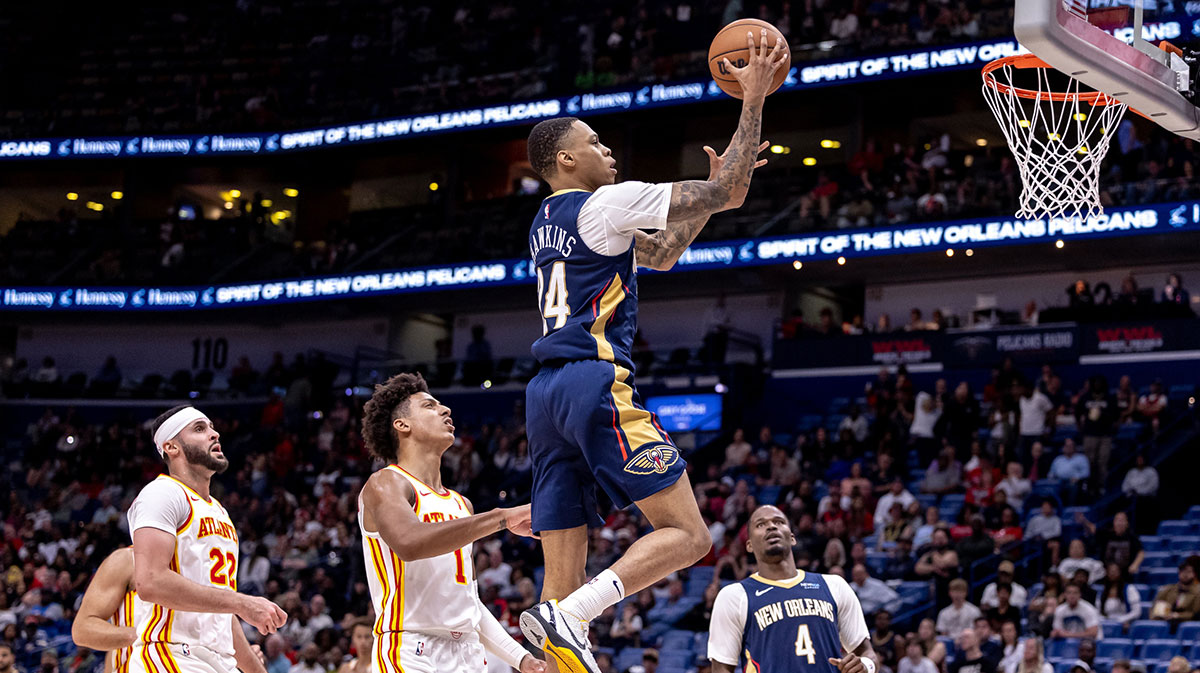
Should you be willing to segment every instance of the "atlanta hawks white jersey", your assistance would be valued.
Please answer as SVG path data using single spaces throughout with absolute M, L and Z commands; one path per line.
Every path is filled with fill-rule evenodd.
M 407 562 L 401 561 L 376 532 L 368 532 L 363 525 L 362 503 L 360 499 L 358 518 L 363 540 L 363 548 L 370 590 L 376 615 L 375 664 L 379 673 L 392 670 L 391 662 L 397 661 L 401 651 L 409 649 L 409 638 L 401 638 L 402 633 L 417 632 L 464 642 L 477 639 L 476 628 L 481 617 L 473 568 L 471 543 L 449 554 Z M 470 516 L 462 495 L 451 490 L 437 491 L 393 464 L 385 468 L 394 471 L 409 481 L 416 493 L 414 511 L 422 522 L 433 523 Z
M 144 618 L 152 606 L 139 598 L 135 590 L 130 589 L 126 592 L 119 608 L 110 620 L 115 626 L 122 627 L 136 628 L 140 620 Z M 128 673 L 133 649 L 133 645 L 129 647 L 121 648 L 112 652 L 112 673 Z
M 141 490 L 128 512 L 130 534 L 147 527 L 162 530 L 176 537 L 175 554 L 171 561 L 171 569 L 193 582 L 230 591 L 237 590 L 238 537 L 228 511 L 213 497 L 205 499 L 185 484 L 167 475 L 161 475 Z M 170 648 L 154 646 L 162 644 L 186 645 L 190 650 L 200 646 L 223 658 L 234 656 L 231 615 L 224 613 L 206 613 L 179 611 L 152 605 L 137 621 L 135 646 L 143 645 L 145 652 L 135 652 L 135 660 L 138 655 L 151 657 L 146 666 L 171 671 Z

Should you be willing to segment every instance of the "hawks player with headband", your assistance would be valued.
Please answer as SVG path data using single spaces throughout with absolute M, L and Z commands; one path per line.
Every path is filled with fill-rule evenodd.
M 766 505 L 754 510 L 747 524 L 747 549 L 757 559 L 757 572 L 742 581 L 721 588 L 712 610 L 708 651 L 714 673 L 732 673 L 741 659 L 745 673 L 875 673 L 874 651 L 859 600 L 845 580 L 841 576 L 810 573 L 796 569 L 792 550 L 796 542 L 786 517 L 777 507 Z
M 227 510 L 209 493 L 212 475 L 224 472 L 230 463 L 221 451 L 220 436 L 207 415 L 190 406 L 180 406 L 161 414 L 152 425 L 154 443 L 169 470 L 143 488 L 127 512 L 134 550 L 134 581 L 139 597 L 152 605 L 137 620 L 129 673 L 231 673 L 238 668 L 244 673 L 266 673 L 263 665 L 248 642 L 236 617 L 240 617 L 264 634 L 273 633 L 286 622 L 286 614 L 268 599 L 237 593 L 238 536 Z
M 373 673 L 483 673 L 487 670 L 485 650 L 521 673 L 541 673 L 546 667 L 516 642 L 479 599 L 472 563 L 472 542 L 506 529 L 520 535 L 531 536 L 529 506 L 475 514 L 471 502 L 441 484 L 441 457 L 456 439 L 449 409 L 429 394 L 425 380 L 417 374 L 400 374 L 379 385 L 364 408 L 363 435 L 368 450 L 390 464 L 370 477 L 361 491 L 358 517 L 370 591 L 376 616 Z

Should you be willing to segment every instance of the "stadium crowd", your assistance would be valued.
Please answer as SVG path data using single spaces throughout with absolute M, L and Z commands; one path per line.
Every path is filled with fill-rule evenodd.
M 956 671 L 982 656 L 992 663 L 983 670 L 1042 671 L 1041 661 L 1081 658 L 1089 671 L 1118 670 L 1110 658 L 1090 661 L 1086 644 L 1141 628 L 1143 614 L 1160 621 L 1162 637 L 1200 611 L 1200 558 L 1178 553 L 1180 544 L 1200 553 L 1200 538 L 1173 540 L 1170 554 L 1145 549 L 1139 533 L 1156 530 L 1158 473 L 1141 459 L 1129 467 L 1119 457 L 1133 446 L 1122 424 L 1147 422 L 1144 404 L 1130 409 L 1129 380 L 1111 395 L 1094 379 L 1072 398 L 1049 366 L 1035 380 L 1006 365 L 977 397 L 965 383 L 917 391 L 905 372 L 883 372 L 868 385 L 863 406 L 832 412 L 813 425 L 805 414 L 787 434 L 764 427 L 752 436 L 735 429 L 727 446 L 715 444 L 691 457 L 692 481 L 715 547 L 700 564 L 607 610 L 590 632 L 605 671 L 638 667 L 653 673 L 661 650 L 664 658 L 680 632 L 705 631 L 718 586 L 747 576 L 755 567 L 746 550 L 746 520 L 757 504 L 777 503 L 792 521 L 799 567 L 846 576 L 868 612 L 875 647 L 889 671 Z M 267 368 L 242 372 L 246 380 L 313 392 L 258 404 L 210 407 L 233 465 L 214 482 L 214 492 L 232 513 L 241 536 L 240 587 L 276 600 L 291 616 L 285 629 L 263 642 L 272 673 L 328 673 L 351 654 L 350 632 L 371 611 L 355 520 L 356 494 L 373 466 L 360 437 L 360 399 L 333 393 L 327 385 L 330 368 L 298 360 L 286 367 L 279 358 Z M 0 509 L 5 545 L 0 551 L 0 641 L 13 648 L 18 671 L 91 671 L 101 658 L 69 644 L 69 623 L 91 573 L 110 550 L 128 542 L 124 511 L 140 487 L 162 470 L 145 427 L 120 410 L 99 411 L 72 406 L 48 408 L 25 427 L 7 426 L 5 482 L 11 495 Z M 443 481 L 486 509 L 528 498 L 531 467 L 519 404 L 512 416 L 461 430 L 443 462 Z M 536 600 L 541 579 L 538 543 L 504 534 L 477 542 L 475 564 L 483 600 L 519 639 L 515 616 Z M 603 527 L 593 530 L 589 573 L 604 568 L 647 527 L 638 513 L 609 511 Z M 1083 513 L 1107 484 L 1122 491 L 1134 517 L 1119 512 L 1111 521 L 1089 521 Z M 981 585 L 988 562 L 998 569 L 994 581 Z M 1188 654 L 1179 646 L 1164 654 Z
M 118 205 L 95 216 L 64 207 L 55 222 L 25 218 L 0 237 L 0 273 L 16 282 L 35 284 L 50 280 L 97 283 L 209 283 L 216 275 L 227 281 L 248 281 L 433 264 L 524 257 L 528 218 L 544 194 L 515 194 L 497 199 L 439 204 L 422 203 L 402 208 L 352 213 L 347 220 L 316 226 L 306 223 L 299 237 L 294 221 L 276 222 L 269 217 L 271 209 L 255 206 L 281 196 L 247 192 L 222 220 L 126 221 Z M 881 143 L 868 138 L 844 159 L 810 169 L 782 160 L 756 174 L 750 200 L 740 209 L 716 215 L 701 234 L 700 241 L 999 215 L 1014 212 L 1021 185 L 1017 168 L 1006 147 L 954 148 L 946 135 L 923 143 Z M 1153 128 L 1146 130 L 1126 119 L 1106 160 L 1101 197 L 1105 206 L 1134 205 L 1200 198 L 1194 142 Z M 762 232 L 763 222 L 778 219 L 771 229 Z M 120 237 L 110 235 L 115 223 L 123 229 Z M 1109 285 L 1107 299 L 1120 300 Z
M 705 76 L 708 38 L 734 19 L 753 16 L 774 23 L 789 39 L 795 59 L 816 59 L 949 42 L 963 42 L 1009 33 L 1011 5 L 998 0 L 879 0 L 839 3 L 815 0 L 697 2 L 693 0 L 644 0 L 562 5 L 552 12 L 529 0 L 453 2 L 372 0 L 351 13 L 329 0 L 271 0 L 228 3 L 211 0 L 181 8 L 146 7 L 119 16 L 84 9 L 67 21 L 51 16 L 49 8 L 31 5 L 13 13 L 13 39 L 0 47 L 3 63 L 32 58 L 42 64 L 37 73 L 17 68 L 0 69 L 0 80 L 7 90 L 21 92 L 0 121 L 0 138 L 54 135 L 272 130 L 460 108 L 635 83 Z M 97 30 L 120 20 L 120 29 Z

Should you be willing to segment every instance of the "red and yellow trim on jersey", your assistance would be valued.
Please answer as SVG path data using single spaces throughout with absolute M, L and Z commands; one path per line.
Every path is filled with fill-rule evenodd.
M 122 601 L 122 605 L 114 615 L 113 621 L 119 626 L 135 627 L 134 620 L 134 600 L 137 594 L 135 590 L 127 590 Z M 118 649 L 113 652 L 113 673 L 127 673 L 131 662 L 132 652 L 132 646 Z
M 761 673 L 761 668 L 759 664 L 753 660 L 748 649 L 745 652 L 746 662 L 745 669 L 745 673 Z
M 633 401 L 633 389 L 629 381 L 632 377 L 631 371 L 613 362 L 614 380 L 610 388 L 611 397 L 609 404 L 612 417 L 612 427 L 617 437 L 623 460 L 628 460 L 630 453 L 645 445 L 660 443 L 670 443 L 670 439 L 649 411 L 637 407 Z M 597 345 L 597 355 L 599 359 L 610 362 L 614 360 L 614 350 L 606 335 L 606 329 L 613 316 L 628 294 L 619 274 L 615 274 L 608 284 L 592 301 L 593 322 L 589 331 Z
M 188 492 L 204 502 L 211 504 L 213 501 L 211 497 L 207 498 L 202 496 L 190 486 L 178 479 L 168 474 L 162 474 L 161 476 L 171 480 L 178 484 Z
M 392 463 L 389 467 L 392 467 L 429 490 L 431 495 L 446 500 L 452 499 L 454 495 L 453 491 L 443 487 L 442 492 L 432 487 L 397 464 Z M 418 490 L 418 496 L 420 495 Z
M 374 538 L 366 537 L 371 556 L 372 564 L 377 579 L 383 591 L 381 606 L 386 606 L 390 598 L 390 584 L 387 578 L 384 560 L 380 543 Z M 374 631 L 377 638 L 384 633 L 384 609 L 377 616 Z

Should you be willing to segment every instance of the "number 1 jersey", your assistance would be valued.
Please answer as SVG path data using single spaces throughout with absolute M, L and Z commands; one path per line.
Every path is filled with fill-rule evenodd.
M 538 283 L 538 310 L 543 336 L 534 342 L 531 351 L 539 363 L 596 360 L 612 362 L 632 371 L 631 350 L 636 329 L 637 301 L 636 263 L 633 242 L 637 229 L 664 229 L 672 190 L 670 183 L 654 184 L 630 181 L 602 187 L 594 192 L 576 189 L 561 190 L 544 199 L 530 229 L 529 244 Z

